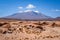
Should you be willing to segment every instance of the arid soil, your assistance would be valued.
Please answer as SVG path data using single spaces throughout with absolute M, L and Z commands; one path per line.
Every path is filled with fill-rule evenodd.
M 14 20 L 16 21 L 12 20 L 11 21 L 7 20 L 0 20 L 0 40 L 60 40 L 60 21 L 18 21 Z

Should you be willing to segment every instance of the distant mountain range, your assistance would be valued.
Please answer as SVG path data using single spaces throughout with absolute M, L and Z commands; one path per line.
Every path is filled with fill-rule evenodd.
M 28 12 L 16 13 L 12 15 L 4 17 L 5 18 L 9 19 L 13 19 L 26 20 L 60 20 L 60 17 L 54 18 L 52 18 L 41 13 L 39 13 L 32 11 L 28 11 Z
M 60 20 L 60 17 L 56 17 L 56 18 L 53 19 L 55 20 Z

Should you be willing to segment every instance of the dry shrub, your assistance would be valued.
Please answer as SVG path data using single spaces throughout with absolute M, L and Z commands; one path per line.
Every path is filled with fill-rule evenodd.
M 23 39 L 18 39 L 21 40 Z
M 8 33 L 13 33 L 13 31 L 17 30 L 14 28 L 9 28 L 8 31 Z
M 33 28 L 32 31 L 33 34 L 35 34 L 39 35 L 41 32 L 41 30 L 36 28 Z
M 10 28 L 12 26 L 10 24 L 7 24 L 3 25 L 3 28 Z
M 24 28 L 28 27 L 26 26 L 28 25 L 24 25 Z
M 36 28 L 40 30 L 41 32 L 44 31 L 45 31 L 45 27 L 40 26 L 36 26 Z
M 39 26 L 35 27 L 42 30 L 44 30 L 43 27 Z
M 41 22 L 43 23 L 39 22 L 37 23 L 33 23 L 36 25 L 41 25 L 39 26 L 48 25 L 48 22 Z
M 5 34 L 7 33 L 9 28 L 11 27 L 9 23 L 3 22 L 5 23 L 0 23 L 0 26 L 3 26 L 1 27 L 0 28 L 0 33 Z
M 18 23 L 24 23 L 22 21 Z
M 52 36 L 50 35 L 48 36 L 42 37 L 45 38 L 52 38 L 59 37 L 59 35 Z
M 48 25 L 48 22 L 43 22 L 42 25 Z
M 11 34 L 12 33 L 14 32 L 12 31 L 7 31 L 7 33 Z
M 20 32 L 23 32 L 23 28 L 19 28 Z
M 47 36 L 44 38 L 54 38 L 51 36 Z
M 37 31 L 34 31 L 33 29 L 32 33 L 35 34 L 39 35 L 41 32 Z
M 25 25 L 24 28 L 30 29 L 34 27 L 33 25 Z
M 25 38 L 24 40 L 29 40 L 29 38 Z
M 60 25 L 57 24 L 56 26 L 60 27 Z
M 8 23 L 3 22 L 5 23 L 0 23 L 0 27 L 1 26 L 8 24 Z
M 60 24 L 53 23 L 51 26 L 56 27 L 60 27 Z
M 54 23 L 50 26 L 54 26 L 53 27 L 57 25 Z
M 25 32 L 28 34 L 31 34 L 31 30 L 25 28 Z
M 10 28 L 11 27 L 9 23 L 3 22 L 5 23 L 0 23 L 0 26 L 4 28 Z
M 30 26 L 27 25 L 25 28 L 30 29 Z
M 42 25 L 41 22 L 37 22 L 39 23 L 33 23 L 36 25 Z
M 17 23 L 12 23 L 13 25 L 17 25 Z
M 33 25 L 29 25 L 30 29 L 31 28 L 35 27 Z
M 0 28 L 0 33 L 5 34 L 7 33 L 8 29 L 6 28 Z
M 2 22 L 1 24 L 0 22 L 0 27 L 3 26 Z
M 60 27 L 60 26 L 59 22 L 58 25 L 56 22 L 56 26 L 59 27 Z
M 40 34 L 41 30 L 44 30 L 43 27 L 37 26 L 35 27 L 37 28 L 33 27 L 34 28 L 30 27 L 33 25 L 29 25 L 28 27 L 27 25 L 25 29 L 26 33 L 31 34 L 32 33 L 36 34 Z

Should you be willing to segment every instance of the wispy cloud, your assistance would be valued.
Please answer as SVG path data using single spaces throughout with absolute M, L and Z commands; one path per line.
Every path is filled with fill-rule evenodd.
M 31 10 L 26 10 L 23 12 L 29 12 L 33 10 Z
M 23 7 L 18 7 L 19 9 L 23 9 Z
M 23 7 L 22 6 L 18 7 L 19 11 L 17 12 L 22 13 L 23 11 Z
M 28 4 L 27 6 L 23 8 L 22 6 L 18 7 L 20 10 L 19 11 L 20 13 L 24 12 L 28 12 L 33 11 L 39 13 L 39 12 L 40 11 L 36 10 L 33 9 L 37 7 L 32 4 Z M 25 9 L 27 10 L 24 10 Z
M 28 5 L 26 8 L 30 9 L 35 8 L 37 7 L 33 6 L 35 5 L 29 4 Z
M 60 9 L 54 9 L 56 10 L 52 10 L 50 11 L 60 12 Z
M 25 11 L 19 11 L 19 13 L 23 13 Z
M 33 12 L 39 13 L 39 11 L 35 11 Z

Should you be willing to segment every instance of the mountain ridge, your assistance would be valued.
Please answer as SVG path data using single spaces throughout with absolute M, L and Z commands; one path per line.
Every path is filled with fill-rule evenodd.
M 15 14 L 4 17 L 4 18 L 8 19 L 6 18 L 10 19 L 14 19 L 27 20 L 49 20 L 53 19 L 49 16 L 47 16 L 39 12 L 39 13 L 32 11 L 28 11 L 28 12 L 16 13 Z

